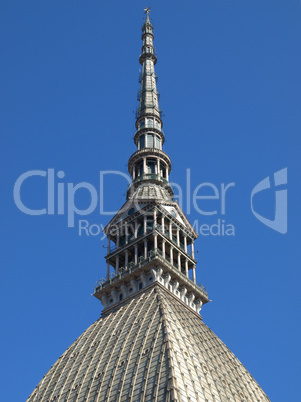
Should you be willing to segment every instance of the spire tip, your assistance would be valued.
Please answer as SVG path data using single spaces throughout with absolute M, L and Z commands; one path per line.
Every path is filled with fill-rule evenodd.
M 146 14 L 145 22 L 148 23 L 150 23 L 149 13 L 151 12 L 151 7 L 146 7 L 144 10 L 144 14 Z
M 151 11 L 151 7 L 146 7 L 144 10 L 144 14 L 147 14 L 147 17 Z

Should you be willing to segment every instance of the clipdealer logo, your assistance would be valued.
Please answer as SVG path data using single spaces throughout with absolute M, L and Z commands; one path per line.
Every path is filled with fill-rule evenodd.
M 119 211 L 105 211 L 104 206 L 104 179 L 106 175 L 115 175 L 123 177 L 129 186 L 132 179 L 129 175 L 119 171 L 100 171 L 99 182 L 99 192 L 91 183 L 85 182 L 75 183 L 66 183 L 59 180 L 65 179 L 65 173 L 61 169 L 55 173 L 55 169 L 51 168 L 47 170 L 30 170 L 20 175 L 14 184 L 13 195 L 14 201 L 18 209 L 25 214 L 33 216 L 42 215 L 67 215 L 67 226 L 74 229 L 76 217 L 81 216 L 87 216 L 95 212 L 98 206 L 100 215 L 114 216 Z M 226 196 L 228 191 L 235 186 L 234 182 L 226 184 L 222 183 L 218 186 L 212 183 L 206 182 L 200 184 L 191 192 L 191 171 L 187 168 L 186 175 L 186 215 L 191 214 L 191 200 L 195 212 L 203 217 L 201 225 L 197 219 L 191 224 L 199 236 L 235 236 L 235 226 L 224 219 L 226 214 Z M 258 183 L 251 192 L 251 211 L 258 220 L 268 227 L 282 234 L 287 233 L 287 189 L 278 188 L 287 184 L 287 167 L 274 173 L 275 193 L 275 219 L 271 220 L 261 215 L 255 211 L 253 203 L 254 196 L 267 189 L 271 189 L 271 181 L 268 177 Z M 36 176 L 46 178 L 47 192 L 47 205 L 40 209 L 34 209 L 24 203 L 21 196 L 22 187 L 25 182 Z M 79 235 L 96 236 L 100 235 L 104 227 L 102 224 L 90 224 L 88 220 L 84 219 L 78 221 Z M 84 191 L 90 195 L 90 204 L 85 208 L 79 208 L 76 203 L 77 192 Z M 174 198 L 182 209 L 184 193 L 182 188 L 176 183 L 170 183 L 175 191 Z M 204 222 L 204 217 L 213 215 L 219 216 L 215 223 L 209 224 Z M 209 200 L 215 200 L 215 208 L 209 208 Z M 201 208 L 200 203 L 206 201 Z M 204 205 L 208 206 L 206 211 Z
M 287 167 L 273 174 L 273 180 L 272 182 L 269 177 L 267 177 L 258 183 L 253 189 L 251 195 L 251 209 L 255 217 L 261 222 L 268 227 L 282 234 L 287 234 L 287 189 L 281 188 L 288 184 L 287 177 Z M 272 183 L 274 181 L 275 188 L 275 216 L 274 220 L 270 220 L 256 212 L 253 205 L 253 199 L 255 195 L 264 191 L 272 188 Z

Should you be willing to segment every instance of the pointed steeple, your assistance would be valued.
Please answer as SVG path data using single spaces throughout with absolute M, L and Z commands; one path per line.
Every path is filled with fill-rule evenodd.
M 156 117 L 161 117 L 158 100 L 159 96 L 156 86 L 157 78 L 155 74 L 154 66 L 157 62 L 157 58 L 154 49 L 153 42 L 154 36 L 153 31 L 153 27 L 150 21 L 149 16 L 150 8 L 145 8 L 147 15 L 145 21 L 142 27 L 142 38 L 143 44 L 140 56 L 139 61 L 142 66 L 142 73 L 138 80 L 141 82 L 141 88 L 139 94 L 139 107 L 137 115 L 138 118 L 144 114 L 149 113 L 153 113 Z
M 149 9 L 145 21 L 142 27 L 142 52 L 139 59 L 142 66 L 141 87 L 139 94 L 139 107 L 136 118 L 136 132 L 134 138 L 137 149 L 129 158 L 128 167 L 132 180 L 127 192 L 127 200 L 125 204 L 104 229 L 108 238 L 107 271 L 107 276 L 97 284 L 94 296 L 101 300 L 106 310 L 125 298 L 129 297 L 152 281 L 164 282 L 169 289 L 196 312 L 200 310 L 202 305 L 209 301 L 206 289 L 200 284 L 196 284 L 196 264 L 194 250 L 194 244 L 197 234 L 176 201 L 173 200 L 173 191 L 169 181 L 171 162 L 169 156 L 163 151 L 164 135 L 159 107 L 154 66 L 157 60 L 154 50 L 153 41 L 153 27 L 148 17 Z
M 151 11 L 151 7 L 147 7 L 144 9 L 145 15 L 146 13 L 146 18 L 145 23 L 149 23 L 150 25 L 150 21 L 149 14 Z
M 143 44 L 140 56 L 139 61 L 142 66 L 142 73 L 140 79 L 141 81 L 140 102 L 137 118 L 145 113 L 152 113 L 160 118 L 161 114 L 159 108 L 158 99 L 159 95 L 157 91 L 156 84 L 157 78 L 155 74 L 154 66 L 157 61 L 157 57 L 154 50 L 153 41 L 154 37 L 153 30 L 153 26 L 151 24 L 147 13 L 147 16 L 144 24 L 142 27 L 142 38 Z
M 161 117 L 162 113 L 159 107 L 159 99 L 160 95 L 157 89 L 157 78 L 154 67 L 157 61 L 157 57 L 154 48 L 153 42 L 154 38 L 153 27 L 150 21 L 149 16 L 150 8 L 145 8 L 146 18 L 142 28 L 142 47 L 139 61 L 142 66 L 142 71 L 139 77 L 139 81 L 141 85 L 138 95 L 139 106 L 136 112 L 136 132 L 134 138 L 137 150 L 129 159 L 129 172 L 133 179 L 128 191 L 128 198 L 139 198 L 139 192 L 137 189 L 146 183 L 154 183 L 159 185 L 162 190 L 155 191 L 156 195 L 158 192 L 165 198 L 172 198 L 173 194 L 172 188 L 169 184 L 169 175 L 171 168 L 171 162 L 169 157 L 162 149 L 164 141 L 164 134 L 162 130 L 163 123 Z

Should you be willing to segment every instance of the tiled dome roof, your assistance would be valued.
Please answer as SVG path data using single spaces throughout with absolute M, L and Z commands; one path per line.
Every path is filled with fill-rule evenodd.
M 163 288 L 157 283 L 153 283 L 127 300 L 122 301 L 87 329 L 67 350 L 52 367 L 29 398 L 27 402 L 35 402 L 39 393 L 39 401 L 45 402 L 56 401 L 194 401 L 257 401 L 265 401 L 269 400 L 257 383 L 236 357 L 203 322 L 200 316 Z

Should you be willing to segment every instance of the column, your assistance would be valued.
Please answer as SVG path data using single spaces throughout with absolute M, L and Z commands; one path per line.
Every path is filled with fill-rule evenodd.
M 132 177 L 134 181 L 136 177 L 136 170 L 135 165 L 133 165 L 133 168 Z
M 147 241 L 145 238 L 144 243 L 144 256 L 146 260 L 147 258 L 148 249 L 147 246 Z
M 181 272 L 181 255 L 179 251 L 178 254 L 178 268 Z
M 134 260 L 136 266 L 138 263 L 138 246 L 136 243 L 135 248 L 135 258 L 134 256 L 135 259 Z
M 107 263 L 107 268 L 106 279 L 107 281 L 111 278 L 109 278 L 110 272 L 110 265 L 111 264 Z
M 191 248 L 192 258 L 195 259 L 194 246 L 194 241 L 192 241 L 191 246 Z
M 187 277 L 188 278 L 189 278 L 188 267 L 188 261 L 185 257 L 185 273 Z
M 162 176 L 160 174 L 160 161 L 161 160 L 157 159 L 157 172 L 158 176 Z
M 146 157 L 144 157 L 143 160 L 143 174 L 142 172 L 143 175 L 146 174 L 146 168 L 147 170 L 146 163 Z
M 164 239 L 162 242 L 162 253 L 164 260 L 165 258 L 165 248 L 166 242 Z
M 165 175 L 167 182 L 169 180 L 168 173 L 168 167 L 166 167 L 165 171 Z
M 126 250 L 125 253 L 125 268 L 127 271 L 128 267 L 128 250 Z
M 187 254 L 187 236 L 185 233 L 184 238 L 184 249 Z
M 180 246 L 180 230 L 177 226 L 177 244 L 179 248 Z
M 116 259 L 115 273 L 116 277 L 118 275 L 119 267 L 119 257 L 117 254 Z
M 110 239 L 111 238 L 107 237 L 108 242 L 107 245 L 107 254 L 110 254 L 111 246 Z
M 128 240 L 129 236 L 128 231 L 128 226 L 126 223 L 125 228 L 125 244 L 128 244 Z
M 195 267 L 196 269 L 195 264 L 192 269 L 193 281 L 195 284 L 196 282 L 196 276 Z
M 136 219 L 135 224 L 135 231 L 134 236 L 135 234 L 135 239 L 137 239 L 138 231 L 138 222 Z
M 172 223 L 170 220 L 169 227 L 169 237 L 172 241 Z
M 147 229 L 147 217 L 148 216 L 144 215 L 144 235 L 146 233 Z
M 173 248 L 171 245 L 170 250 L 170 261 L 173 266 Z
M 119 247 L 120 238 L 119 235 L 119 230 L 118 228 L 116 239 L 116 249 L 120 248 Z
M 155 254 L 157 251 L 157 242 L 158 244 L 157 237 L 157 233 L 155 233 L 154 236 L 154 248 Z
M 157 211 L 155 207 L 154 209 L 153 217 L 154 219 L 154 229 L 156 227 L 157 221 Z
M 161 221 L 162 233 L 165 234 L 165 218 L 163 214 L 161 217 Z

